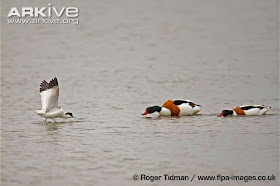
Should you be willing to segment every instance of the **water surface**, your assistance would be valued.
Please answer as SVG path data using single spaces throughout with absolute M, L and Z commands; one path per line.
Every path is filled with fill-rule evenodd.
M 53 6 L 77 6 L 80 11 L 80 25 L 7 25 L 6 17 L 2 16 L 2 137 L 2 185 L 141 185 L 151 183 L 132 179 L 133 174 L 159 175 L 170 174 L 191 176 L 195 174 L 200 175 L 278 175 L 279 166 L 278 77 L 278 13 L 276 1 L 193 1 L 133 1 L 124 0 L 99 2 L 85 1 L 79 2 L 70 1 L 52 2 Z M 60 91 L 59 104 L 66 110 L 72 112 L 79 119 L 50 121 L 46 122 L 33 112 L 41 107 L 39 91 L 39 84 L 44 79 L 49 80 L 55 76 L 59 79 Z M 140 115 L 147 106 L 162 105 L 167 99 L 190 99 L 204 107 L 200 114 L 192 117 L 170 118 L 161 117 L 145 118 Z M 259 117 L 245 117 L 217 118 L 218 113 L 224 109 L 231 109 L 242 104 L 264 104 L 273 107 L 267 115 Z M 12 6 L 46 6 L 49 2 L 26 1 L 6 1 L 1 4 L 4 16 Z M 275 182 L 200 182 L 194 179 L 193 185 L 279 185 Z M 152 183 L 156 185 L 186 185 L 185 181 L 163 181 Z

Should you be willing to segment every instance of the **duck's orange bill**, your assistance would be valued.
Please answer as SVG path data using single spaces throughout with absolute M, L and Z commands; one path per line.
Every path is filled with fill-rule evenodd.
M 147 108 L 144 113 L 141 115 L 147 115 L 148 113 Z
M 223 115 L 221 112 L 218 116 L 218 117 L 222 117 Z

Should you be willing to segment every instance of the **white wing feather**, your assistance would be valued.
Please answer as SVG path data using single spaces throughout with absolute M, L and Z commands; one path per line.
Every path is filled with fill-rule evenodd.
M 58 108 L 58 106 L 59 88 L 58 83 L 56 76 L 54 79 L 52 79 L 48 84 L 44 79 L 40 85 L 40 91 L 42 106 L 42 112 L 45 113 L 55 108 Z
M 58 108 L 59 89 L 59 88 L 60 87 L 56 86 L 50 89 L 48 89 L 40 93 L 41 97 L 42 107 L 42 109 L 45 113 L 55 108 Z

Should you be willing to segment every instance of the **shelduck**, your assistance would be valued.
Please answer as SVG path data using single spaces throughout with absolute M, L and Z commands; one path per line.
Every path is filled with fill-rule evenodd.
M 151 113 L 157 112 L 162 116 L 181 116 L 194 115 L 201 111 L 201 107 L 203 106 L 194 103 L 193 101 L 189 100 L 168 100 L 161 106 L 153 106 L 146 108 L 144 113 L 141 115 L 153 114 Z
M 230 110 L 224 110 L 217 116 L 220 117 L 225 116 L 223 117 L 229 116 L 246 115 L 263 115 L 272 107 L 261 105 L 241 105 L 243 106 L 239 106 L 234 109 Z

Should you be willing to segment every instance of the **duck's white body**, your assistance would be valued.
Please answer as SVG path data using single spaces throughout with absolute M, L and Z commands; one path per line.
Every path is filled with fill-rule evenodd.
M 162 107 L 161 111 L 158 113 L 162 116 L 171 116 L 171 111 L 169 109 Z
M 198 106 L 199 105 L 190 106 L 189 103 L 184 103 L 180 105 L 178 105 L 178 106 L 180 110 L 179 116 L 183 116 L 194 115 L 201 111 L 201 107 L 200 105 Z M 193 101 L 187 100 L 188 102 L 192 102 Z

